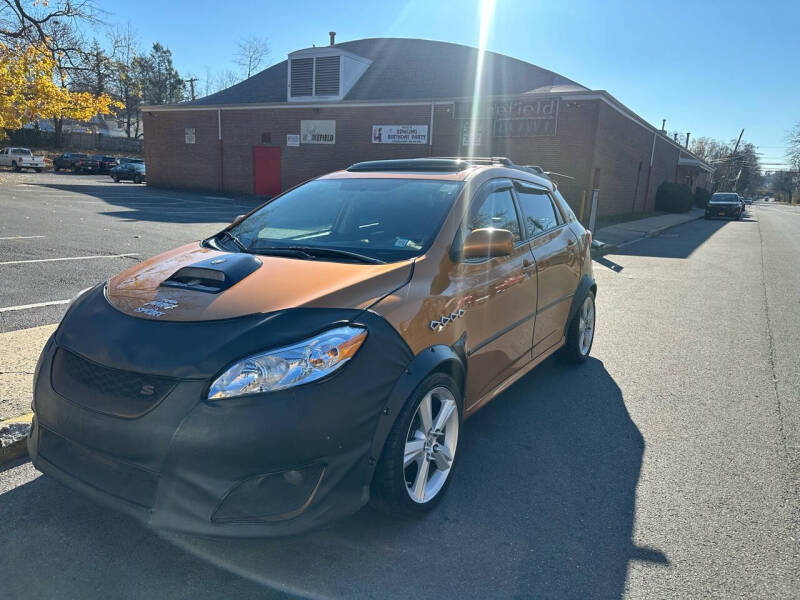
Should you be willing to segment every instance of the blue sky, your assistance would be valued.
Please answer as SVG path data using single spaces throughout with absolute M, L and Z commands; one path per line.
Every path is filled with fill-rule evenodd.
M 652 124 L 660 126 L 662 117 L 667 119 L 667 130 L 729 140 L 745 128 L 745 138 L 759 146 L 763 163 L 783 162 L 786 131 L 800 119 L 800 5 L 797 0 L 767 0 L 759 2 L 695 0 L 630 2 L 595 0 L 497 0 L 486 48 L 512 56 L 560 73 L 592 89 L 605 89 Z M 170 47 L 179 72 L 204 78 L 207 66 L 213 73 L 231 68 L 237 38 L 255 35 L 268 37 L 271 47 L 270 64 L 284 60 L 288 52 L 314 44 L 327 45 L 329 30 L 337 31 L 337 41 L 386 36 L 426 38 L 477 46 L 479 37 L 480 1 L 409 0 L 396 2 L 318 0 L 302 1 L 138 0 L 134 2 L 104 2 L 97 3 L 108 12 L 108 23 L 132 22 L 146 47 L 156 40 Z

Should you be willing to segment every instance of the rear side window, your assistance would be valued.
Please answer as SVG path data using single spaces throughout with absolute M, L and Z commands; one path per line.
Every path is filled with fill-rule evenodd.
M 518 242 L 521 238 L 519 223 L 510 188 L 489 192 L 483 200 L 478 202 L 473 206 L 466 224 L 469 231 L 482 228 L 490 228 L 505 229 L 510 230 Z
M 560 215 L 558 215 L 549 194 L 546 191 L 528 187 L 520 187 L 518 191 L 519 202 L 528 236 L 532 237 L 548 231 L 558 226 L 561 222 Z

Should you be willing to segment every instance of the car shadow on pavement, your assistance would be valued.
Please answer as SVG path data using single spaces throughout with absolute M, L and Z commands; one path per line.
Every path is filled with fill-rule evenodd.
M 241 197 L 233 198 L 213 195 L 209 196 L 194 191 L 153 188 L 144 185 L 123 183 L 116 184 L 111 182 L 92 184 L 79 183 L 73 184 L 36 184 L 40 187 L 93 197 L 121 210 L 108 210 L 104 207 L 99 207 L 98 214 L 133 221 L 141 221 L 175 223 L 206 223 L 229 222 L 239 215 L 249 211 L 263 203 L 267 199 L 259 197 Z
M 465 423 L 459 447 L 461 455 L 450 490 L 438 507 L 422 519 L 396 520 L 367 509 L 319 530 L 293 537 L 255 540 L 226 540 L 165 533 L 159 537 L 125 517 L 98 507 L 44 476 L 0 496 L 0 510 L 5 516 L 5 532 L 15 540 L 15 557 L 0 559 L 6 585 L 35 581 L 44 595 L 81 596 L 75 582 L 98 582 L 97 570 L 102 564 L 103 576 L 115 582 L 146 577 L 154 587 L 164 577 L 167 589 L 181 579 L 192 580 L 203 570 L 207 587 L 191 597 L 205 597 L 227 585 L 225 597 L 247 596 L 251 586 L 314 597 L 517 598 L 563 597 L 621 598 L 631 559 L 665 565 L 669 562 L 661 551 L 632 544 L 636 489 L 645 445 L 643 438 L 627 412 L 620 389 L 599 360 L 591 358 L 580 367 L 568 366 L 549 359 Z M 185 550 L 205 560 L 193 559 Z
M 734 221 L 727 219 L 700 219 L 686 223 L 666 231 L 659 235 L 644 239 L 610 252 L 611 255 L 644 256 L 662 258 L 674 258 L 687 259 L 702 245 L 721 229 L 731 224 L 753 221 L 744 217 L 741 221 Z
M 169 536 L 178 544 L 215 564 L 266 584 L 283 585 L 302 594 L 331 597 L 497 598 L 502 597 L 621 598 L 630 559 L 668 564 L 667 558 L 658 550 L 637 547 L 631 542 L 637 488 L 645 441 L 626 410 L 621 391 L 599 360 L 591 359 L 579 367 L 567 366 L 549 359 L 465 423 L 462 433 L 460 463 L 447 496 L 433 512 L 419 520 L 394 520 L 368 509 L 329 527 L 300 536 L 276 540 L 216 540 L 185 536 Z

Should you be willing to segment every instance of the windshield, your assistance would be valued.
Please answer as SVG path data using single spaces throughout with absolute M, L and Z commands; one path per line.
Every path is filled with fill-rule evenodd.
M 714 194 L 710 200 L 711 203 L 734 203 L 739 202 L 738 195 L 733 193 L 725 193 L 721 194 Z
M 283 248 L 325 249 L 345 251 L 388 262 L 407 259 L 426 252 L 462 186 L 462 182 L 408 179 L 337 179 L 312 181 L 277 198 L 229 230 L 248 252 L 265 253 Z M 325 259 L 336 259 L 334 255 L 324 255 Z

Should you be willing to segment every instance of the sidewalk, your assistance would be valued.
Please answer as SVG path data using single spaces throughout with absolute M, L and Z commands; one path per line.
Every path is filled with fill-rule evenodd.
M 33 374 L 38 357 L 48 338 L 58 325 L 54 324 L 9 332 L 0 334 L 0 464 L 25 453 L 25 439 L 30 428 L 31 418 L 30 408 L 33 383 Z
M 593 232 L 593 238 L 597 243 L 593 245 L 593 254 L 604 254 L 622 246 L 637 240 L 657 235 L 663 231 L 682 224 L 702 218 L 704 214 L 704 209 L 698 208 L 693 208 L 685 213 L 660 215 L 604 227 Z

